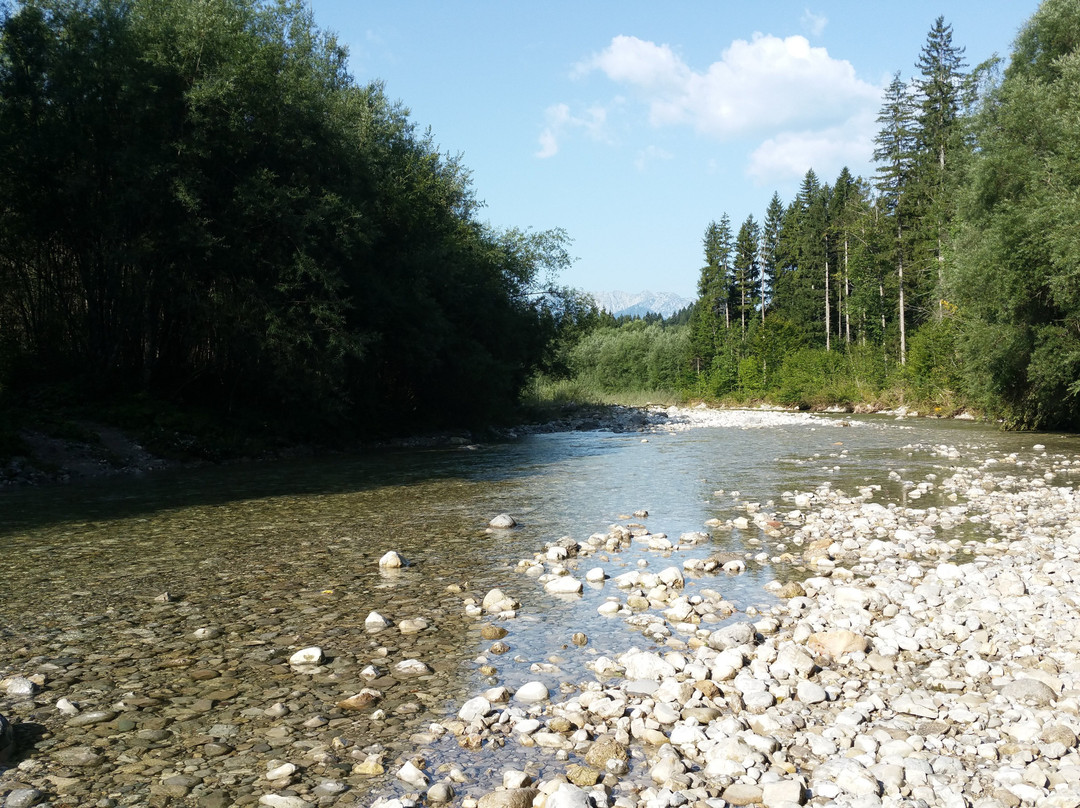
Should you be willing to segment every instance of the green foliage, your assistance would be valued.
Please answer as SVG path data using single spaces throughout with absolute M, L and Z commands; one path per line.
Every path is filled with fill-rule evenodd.
M 367 429 L 391 430 L 486 421 L 511 406 L 554 338 L 580 328 L 577 302 L 569 316 L 542 293 L 570 260 L 564 231 L 491 230 L 479 223 L 468 172 L 457 159 L 443 156 L 378 85 L 360 86 L 347 73 L 345 51 L 316 25 L 302 0 L 247 0 L 23 0 L 0 23 L 0 324 L 4 339 L 0 383 L 21 389 L 71 378 L 85 397 L 145 396 L 220 413 L 243 413 L 291 431 L 326 434 Z
M 1080 187 L 1080 96 L 1080 39 L 1076 34 L 1080 13 L 1076 3 L 1046 0 L 1019 36 L 1015 52 L 1002 82 L 986 100 L 975 130 L 980 149 L 971 164 L 954 269 L 949 277 L 950 299 L 958 307 L 961 323 L 958 342 L 971 389 L 985 407 L 1016 427 L 1080 429 L 1080 283 L 1080 244 L 1075 237 L 1080 205 L 1074 188 Z

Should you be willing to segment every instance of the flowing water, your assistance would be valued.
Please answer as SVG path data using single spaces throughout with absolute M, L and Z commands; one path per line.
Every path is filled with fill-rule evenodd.
M 1076 451 L 1076 438 L 1006 434 L 971 423 L 830 416 L 762 429 L 708 428 L 646 434 L 598 432 L 543 434 L 498 444 L 177 471 L 0 494 L 0 575 L 6 586 L 0 605 L 0 676 L 45 671 L 50 690 L 33 705 L 0 707 L 50 727 L 37 752 L 68 742 L 49 703 L 70 692 L 106 706 L 122 694 L 141 694 L 166 705 L 167 721 L 206 733 L 194 704 L 213 684 L 214 726 L 239 725 L 230 749 L 238 755 L 258 746 L 242 730 L 258 710 L 292 698 L 298 713 L 329 715 L 330 724 L 308 733 L 311 744 L 345 736 L 358 748 L 377 744 L 407 752 L 409 734 L 446 715 L 484 687 L 539 679 L 552 687 L 586 678 L 585 661 L 651 643 L 620 620 L 598 616 L 596 608 L 615 586 L 587 586 L 582 597 L 555 597 L 517 569 L 517 562 L 565 535 L 580 541 L 616 522 L 640 522 L 671 537 L 741 515 L 746 501 L 783 513 L 795 507 L 784 495 L 826 484 L 851 493 L 869 482 L 880 484 L 879 502 L 902 502 L 912 482 L 996 452 L 1027 451 L 1038 441 L 1051 450 Z M 580 570 L 602 565 L 611 577 L 642 564 L 655 571 L 715 552 L 777 552 L 752 523 L 748 530 L 717 531 L 711 542 L 666 557 L 637 548 L 587 559 Z M 406 684 L 381 676 L 386 718 L 336 713 L 333 703 L 366 685 L 358 671 L 373 662 L 384 667 L 403 658 L 421 658 L 435 672 Z M 764 583 L 805 574 L 796 564 L 750 564 L 745 575 L 689 577 L 686 589 L 713 588 L 741 608 L 770 603 Z M 509 653 L 493 656 L 479 633 L 480 621 L 465 616 L 464 601 L 499 586 L 523 604 L 518 618 L 507 622 Z M 320 645 L 334 661 L 310 686 L 283 663 L 293 649 Z M 394 621 L 426 615 L 432 627 L 414 636 L 364 631 L 364 618 L 374 609 Z M 155 776 L 191 753 L 169 749 L 131 763 L 134 775 Z M 394 549 L 410 563 L 402 571 L 380 572 L 377 559 Z M 505 511 L 521 523 L 514 531 L 486 531 L 487 521 Z M 106 752 L 129 754 L 126 740 L 101 732 Z M 928 449 L 941 443 L 959 448 L 962 459 L 946 459 Z M 240 776 L 219 781 L 222 788 L 251 789 Z M 200 641 L 191 632 L 209 626 L 220 635 Z M 582 649 L 569 642 L 579 630 L 590 639 Z M 177 670 L 202 672 L 192 682 L 177 679 Z M 930 492 L 924 506 L 940 504 Z

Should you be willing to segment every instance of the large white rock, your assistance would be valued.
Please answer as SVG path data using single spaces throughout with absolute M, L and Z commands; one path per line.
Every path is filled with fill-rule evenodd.
M 391 550 L 384 554 L 379 561 L 379 567 L 383 569 L 394 569 L 404 567 L 404 560 L 397 552 Z
M 545 590 L 550 593 L 555 594 L 579 594 L 583 591 L 583 586 L 580 580 L 568 575 L 561 575 L 549 581 L 545 584 Z
M 311 646 L 297 651 L 290 656 L 289 660 L 289 664 L 293 666 L 320 665 L 325 659 L 323 651 L 319 646 Z
M 490 520 L 489 525 L 491 528 L 500 529 L 509 529 L 515 527 L 517 524 L 516 520 L 509 513 L 502 513 Z
M 546 798 L 545 808 L 589 808 L 591 804 L 586 791 L 579 787 L 568 783 L 562 783 Z
M 492 711 L 491 703 L 481 695 L 465 701 L 457 716 L 462 720 L 470 723 L 487 715 Z
M 271 794 L 269 795 L 264 795 L 259 798 L 259 804 L 273 808 L 310 808 L 313 804 L 296 796 L 279 795 Z
M 396 772 L 396 777 L 403 782 L 418 788 L 426 788 L 429 781 L 428 777 L 409 760 Z
M 389 627 L 389 621 L 376 611 L 371 611 L 365 620 L 365 629 L 371 632 L 377 632 Z
M 656 654 L 651 652 L 635 651 L 623 655 L 619 660 L 624 667 L 626 678 L 631 680 L 644 679 L 656 681 L 675 676 L 676 670 L 674 666 Z
M 419 659 L 407 659 L 393 665 L 393 669 L 398 675 L 405 676 L 424 675 L 432 673 L 431 668 Z
M 819 765 L 813 774 L 812 789 L 816 795 L 831 799 L 844 792 L 858 796 L 880 796 L 881 786 L 873 773 L 856 760 L 847 758 L 834 758 Z
M 483 611 L 489 613 L 496 613 L 513 610 L 517 608 L 519 604 L 514 600 L 506 595 L 501 589 L 496 588 L 489 591 L 483 599 L 482 604 Z
M 524 684 L 515 692 L 514 697 L 516 701 L 528 704 L 538 703 L 547 700 L 549 696 L 549 692 L 546 686 L 541 682 L 537 681 L 533 681 Z

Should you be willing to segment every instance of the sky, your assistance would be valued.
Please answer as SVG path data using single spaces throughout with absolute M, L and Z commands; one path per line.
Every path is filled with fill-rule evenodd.
M 682 0 L 662 4 L 640 0 L 469 0 L 308 0 L 317 25 L 348 47 L 350 72 L 357 82 L 382 81 L 387 95 L 407 107 L 419 131 L 429 129 L 441 153 L 459 156 L 471 172 L 475 196 L 485 204 L 478 217 L 497 228 L 566 229 L 575 261 L 557 281 L 588 292 L 651 290 L 695 297 L 706 226 L 727 212 L 735 230 L 751 214 L 760 222 L 774 191 L 788 204 L 808 169 L 830 184 L 845 165 L 855 176 L 873 177 L 873 141 L 884 90 L 896 72 L 913 79 L 919 54 L 937 17 L 943 15 L 970 68 L 996 54 L 1008 58 L 1015 35 L 1039 6 L 1035 0 L 805 2 L 732 0 Z

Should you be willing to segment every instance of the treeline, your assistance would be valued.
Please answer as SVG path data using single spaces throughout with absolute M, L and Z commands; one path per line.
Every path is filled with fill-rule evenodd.
M 686 326 L 604 327 L 588 335 L 574 353 L 578 378 L 606 391 L 644 383 L 685 396 L 804 405 L 913 402 L 944 411 L 972 405 L 1014 427 L 1079 429 L 1080 421 L 1080 241 L 1076 237 L 1080 203 L 1080 5 L 1073 0 L 1046 0 L 1018 36 L 1012 58 L 1003 72 L 996 58 L 969 69 L 943 17 L 936 20 L 917 59 L 914 79 L 895 75 L 884 96 L 875 143 L 876 176 L 866 181 L 844 169 L 830 184 L 809 169 L 794 200 L 785 205 L 776 193 L 759 219 L 750 214 L 736 227 L 726 213 L 706 226 L 697 301 Z M 621 383 L 616 356 L 638 357 Z M 666 350 L 680 351 L 674 370 L 657 355 Z
M 569 263 L 563 231 L 493 230 L 481 223 L 467 168 L 441 152 L 377 83 L 360 85 L 347 73 L 345 49 L 316 26 L 303 0 L 25 0 L 4 8 L 0 31 L 0 404 L 32 407 L 34 394 L 84 401 L 153 400 L 235 414 L 298 434 L 352 434 L 482 422 L 514 405 L 523 383 L 542 363 L 565 306 L 557 291 L 543 294 L 549 275 Z

